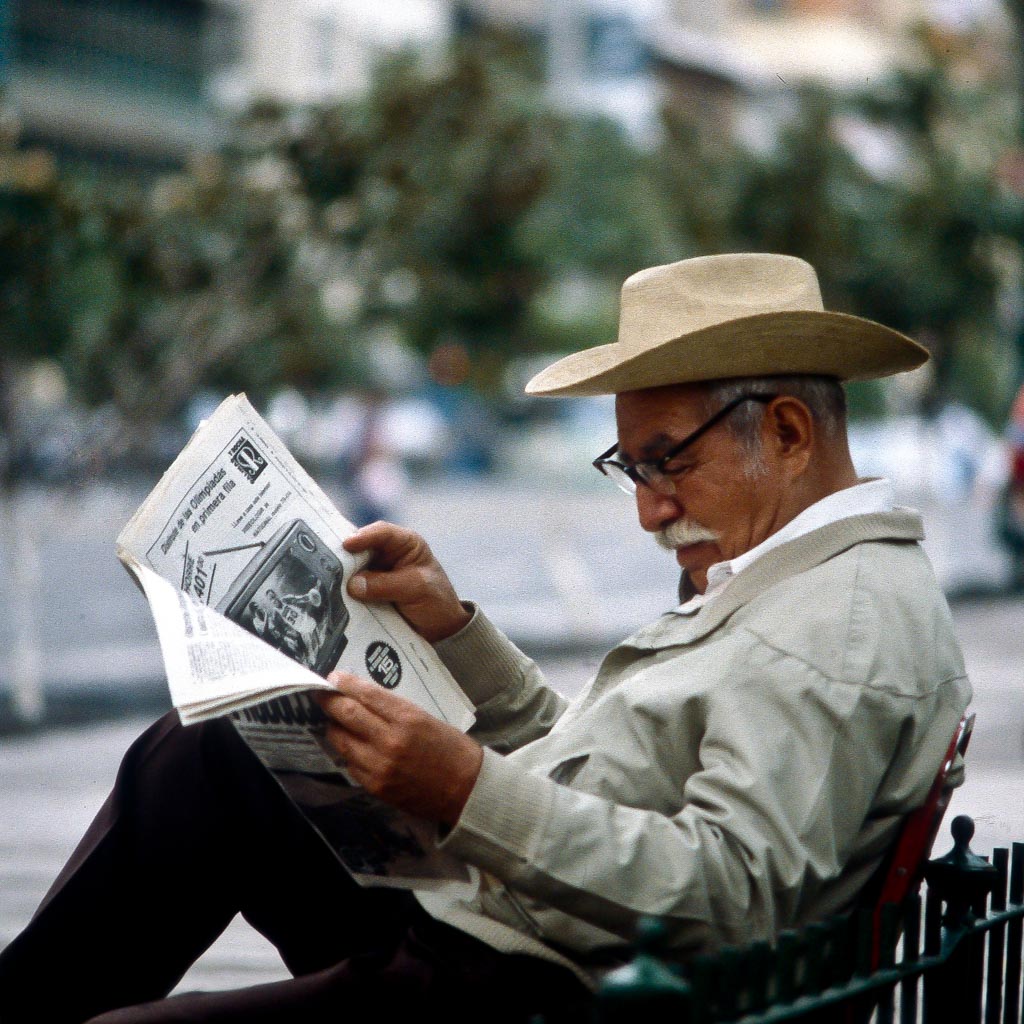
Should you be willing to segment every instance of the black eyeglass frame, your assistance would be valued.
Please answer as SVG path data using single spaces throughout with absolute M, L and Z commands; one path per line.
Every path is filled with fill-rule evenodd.
M 607 466 L 611 466 L 622 472 L 632 483 L 634 488 L 641 482 L 657 490 L 653 480 L 658 476 L 670 478 L 675 474 L 666 471 L 664 467 L 743 403 L 751 401 L 767 404 L 777 398 L 777 394 L 755 392 L 739 396 L 727 403 L 700 426 L 667 452 L 655 460 L 647 460 L 627 465 L 610 457 L 618 451 L 618 442 L 595 459 L 591 464 L 602 474 L 617 482 L 616 477 L 608 473 Z

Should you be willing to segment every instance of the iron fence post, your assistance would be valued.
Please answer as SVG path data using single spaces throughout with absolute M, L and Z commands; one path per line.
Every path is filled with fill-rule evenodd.
M 690 1024 L 691 987 L 673 972 L 657 955 L 663 944 L 665 929 L 661 921 L 653 918 L 642 918 L 639 924 L 636 943 L 637 953 L 631 962 L 610 972 L 605 978 L 595 998 L 594 1017 L 596 1024 L 637 1024 L 641 1021 L 671 1021 L 675 1024 Z
M 943 970 L 926 974 L 924 990 L 924 1021 L 930 1024 L 981 1024 L 984 935 L 970 928 L 979 912 L 983 915 L 986 897 L 997 882 L 997 869 L 969 849 L 974 833 L 974 823 L 968 816 L 957 816 L 951 826 L 955 847 L 945 856 L 929 862 L 924 871 L 928 886 L 944 903 L 942 950 L 949 955 Z

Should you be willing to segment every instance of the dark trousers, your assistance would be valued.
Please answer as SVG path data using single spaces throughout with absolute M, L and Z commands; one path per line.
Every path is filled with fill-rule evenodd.
M 408 892 L 357 887 L 226 721 L 182 728 L 173 713 L 156 722 L 127 752 L 111 795 L 23 933 L 0 954 L 0 1023 L 125 1024 L 132 1022 L 329 1022 L 400 1019 L 399 1015 L 436 1011 L 451 1020 L 525 1021 L 539 1012 L 551 1020 L 586 1020 L 587 992 L 569 971 L 533 958 L 501 953 L 429 917 Z M 238 912 L 277 948 L 293 979 L 231 992 L 164 997 Z

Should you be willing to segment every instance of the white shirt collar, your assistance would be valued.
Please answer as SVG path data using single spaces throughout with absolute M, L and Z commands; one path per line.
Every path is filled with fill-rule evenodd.
M 895 490 L 889 480 L 880 478 L 867 480 L 829 495 L 805 509 L 786 525 L 753 548 L 735 558 L 714 564 L 708 568 L 706 590 L 704 594 L 696 594 L 675 609 L 676 614 L 693 615 L 715 595 L 721 592 L 732 578 L 774 548 L 827 525 L 852 516 L 891 511 L 895 508 Z

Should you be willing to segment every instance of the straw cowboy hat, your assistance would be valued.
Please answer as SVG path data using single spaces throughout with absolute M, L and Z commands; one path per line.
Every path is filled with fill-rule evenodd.
M 736 377 L 800 374 L 827 375 L 844 381 L 880 377 L 915 368 L 929 359 L 927 350 L 901 333 L 860 317 L 824 310 L 815 269 L 799 258 L 772 254 L 729 254 L 690 259 L 641 271 L 628 278 L 622 288 L 618 342 L 574 353 L 547 367 L 528 383 L 526 393 L 537 395 L 599 395 L 666 385 Z

